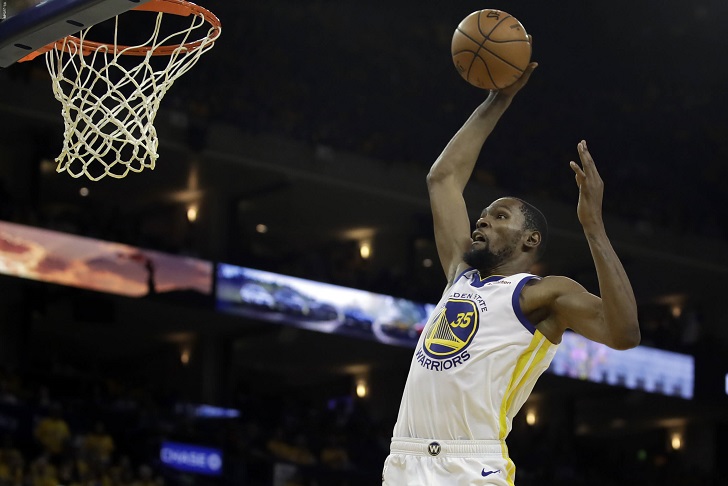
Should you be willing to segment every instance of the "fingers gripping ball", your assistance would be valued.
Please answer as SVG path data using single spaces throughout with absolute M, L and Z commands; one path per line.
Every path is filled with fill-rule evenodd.
M 501 89 L 513 84 L 523 73 L 529 63 L 531 55 L 531 43 L 523 25 L 514 17 L 505 12 L 491 9 L 486 9 L 470 13 L 458 26 L 453 35 L 451 47 L 452 58 L 458 71 L 465 80 L 477 87 L 490 90 Z

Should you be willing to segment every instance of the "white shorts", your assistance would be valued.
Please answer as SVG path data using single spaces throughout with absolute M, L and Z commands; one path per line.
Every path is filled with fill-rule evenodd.
M 443 440 L 400 438 L 393 438 L 390 448 L 390 454 L 385 461 L 382 479 L 383 485 L 392 486 L 514 486 L 515 466 L 508 456 L 507 448 L 504 441 L 494 440 L 489 441 Z

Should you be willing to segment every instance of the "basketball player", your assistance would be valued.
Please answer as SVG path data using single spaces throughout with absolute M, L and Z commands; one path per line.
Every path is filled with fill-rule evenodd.
M 431 169 L 427 179 L 433 217 L 436 246 L 448 281 L 444 294 L 428 321 L 415 350 L 383 474 L 383 483 L 390 486 L 514 485 L 515 469 L 505 443 L 514 417 L 530 393 L 538 377 L 547 369 L 567 328 L 590 339 L 616 349 L 627 349 L 638 345 L 640 338 L 635 300 L 629 279 L 605 232 L 601 214 L 603 184 L 584 140 L 576 147 L 582 165 L 571 162 L 579 192 L 577 213 L 592 255 L 598 279 L 601 298 L 587 292 L 581 284 L 562 276 L 540 277 L 527 273 L 539 257 L 547 236 L 546 220 L 537 209 L 516 197 L 499 198 L 484 209 L 471 231 L 463 191 L 486 139 L 519 90 L 525 85 L 538 64 L 532 62 L 517 83 L 507 88 L 491 92 L 451 140 Z

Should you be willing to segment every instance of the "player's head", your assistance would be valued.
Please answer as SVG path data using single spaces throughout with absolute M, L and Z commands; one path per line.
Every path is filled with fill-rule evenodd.
M 511 197 L 505 197 L 495 201 L 482 211 L 472 235 L 473 243 L 471 247 L 464 255 L 464 261 L 471 266 L 485 272 L 489 272 L 507 262 L 516 261 L 522 262 L 524 266 L 530 265 L 539 259 L 544 250 L 548 233 L 548 226 L 544 215 L 536 208 L 522 199 Z
M 536 252 L 535 255 L 537 260 L 541 258 L 545 251 L 548 238 L 548 224 L 546 218 L 542 212 L 534 206 L 524 200 L 517 198 L 513 198 L 521 203 L 521 211 L 524 216 L 524 232 L 534 231 L 540 233 L 540 241 L 536 248 Z

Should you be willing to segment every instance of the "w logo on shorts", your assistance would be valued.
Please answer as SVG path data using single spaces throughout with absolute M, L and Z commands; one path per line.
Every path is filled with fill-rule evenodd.
M 432 442 L 426 447 L 428 447 L 428 451 L 429 455 L 434 456 L 435 456 L 439 455 L 441 451 L 441 447 L 439 443 L 437 442 Z

